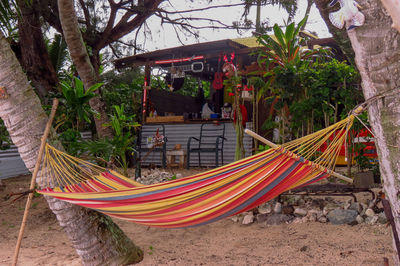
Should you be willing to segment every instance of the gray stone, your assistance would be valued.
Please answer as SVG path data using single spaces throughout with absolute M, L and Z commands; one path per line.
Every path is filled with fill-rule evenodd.
M 304 199 L 299 199 L 297 203 L 297 206 L 304 206 L 306 202 L 305 201 Z
M 318 217 L 318 222 L 323 223 L 327 223 L 328 221 L 327 217 L 323 216 L 322 215 L 319 219 Z
M 268 216 L 265 222 L 266 225 L 277 225 L 291 221 L 293 218 L 293 217 L 288 215 L 282 214 L 273 214 L 269 216 Z
M 281 213 L 282 209 L 282 204 L 279 202 L 277 202 L 274 207 L 274 213 L 279 214 Z
M 294 211 L 294 215 L 296 216 L 303 217 L 307 215 L 307 210 L 305 210 L 301 208 L 296 208 Z
M 358 202 L 352 202 L 349 207 L 348 209 L 357 211 L 360 214 L 361 213 L 363 209 L 361 204 Z
M 373 217 L 375 214 L 375 212 L 370 208 L 369 208 L 365 211 L 365 215 L 369 217 Z
M 378 214 L 378 218 L 377 222 L 382 224 L 386 224 L 388 221 L 386 216 L 384 212 L 382 212 Z
M 356 218 L 357 223 L 360 224 L 364 222 L 364 218 L 362 216 L 358 215 Z
M 267 203 L 263 204 L 258 207 L 258 212 L 261 214 L 268 214 L 272 212 L 272 208 L 271 204 Z
M 242 222 L 243 225 L 248 225 L 253 223 L 254 221 L 254 217 L 253 213 L 249 213 L 245 215 Z
M 366 217 L 365 219 L 365 223 L 368 224 L 375 224 L 378 220 L 378 215 L 377 215 L 370 217 Z
M 347 224 L 351 223 L 355 221 L 358 214 L 357 211 L 353 210 L 336 209 L 331 211 L 330 211 L 327 216 L 328 220 L 333 224 Z

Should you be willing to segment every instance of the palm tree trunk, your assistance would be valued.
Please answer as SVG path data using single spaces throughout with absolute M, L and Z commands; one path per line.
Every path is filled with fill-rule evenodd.
M 400 4 L 398 0 L 381 0 L 382 3 L 392 18 L 393 23 L 392 26 L 400 32 Z
M 85 88 L 89 88 L 90 87 L 98 82 L 98 76 L 90 60 L 79 28 L 74 6 L 74 0 L 58 0 L 58 4 L 60 20 L 62 26 L 64 37 L 68 47 L 71 57 L 79 75 L 84 84 Z M 100 97 L 93 97 L 89 102 L 91 107 L 100 114 L 100 117 L 95 117 L 96 130 L 99 137 L 110 137 L 113 135 L 110 127 L 103 127 L 102 125 L 109 122 L 106 112 L 104 103 L 100 99 Z
M 365 16 L 365 25 L 348 32 L 348 35 L 355 53 L 355 61 L 362 78 L 362 87 L 365 99 L 370 102 L 368 108 L 369 120 L 375 135 L 375 141 L 379 157 L 379 163 L 381 175 L 384 183 L 384 188 L 386 197 L 390 202 L 397 231 L 400 232 L 400 203 L 399 199 L 400 191 L 400 167 L 399 163 L 400 153 L 400 88 L 400 35 L 396 30 L 391 27 L 392 23 L 391 19 L 387 14 L 379 0 L 371 1 L 362 0 L 358 2 L 363 8 L 361 10 Z M 399 265 L 399 256 L 394 256 L 395 264 Z M 394 250 L 399 254 L 398 248 L 394 243 Z
M 40 144 L 40 138 L 46 125 L 47 117 L 41 106 L 39 99 L 30 85 L 7 41 L 0 31 L 0 87 L 8 93 L 0 96 L 0 117 L 4 122 L 13 142 L 17 147 L 21 157 L 28 169 L 32 171 L 34 167 Z M 102 214 L 60 201 L 53 198 L 45 197 L 50 207 L 56 215 L 59 222 L 66 232 L 82 261 L 86 265 L 112 265 L 134 263 L 141 261 L 143 254 L 141 250 L 133 244 L 131 240 L 125 236 L 118 226 L 114 224 L 110 218 Z M 43 186 L 43 180 L 38 176 L 38 185 Z

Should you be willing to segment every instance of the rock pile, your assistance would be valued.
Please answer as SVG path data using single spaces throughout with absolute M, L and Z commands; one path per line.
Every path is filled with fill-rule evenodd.
M 367 203 L 363 203 L 355 202 L 351 199 L 346 201 L 339 201 L 329 197 L 323 198 L 315 198 L 300 196 L 295 196 L 287 196 L 281 197 L 281 201 L 271 201 L 263 204 L 251 211 L 247 212 L 231 217 L 232 221 L 247 225 L 256 222 L 262 226 L 278 225 L 284 223 L 295 223 L 316 222 L 325 223 L 329 222 L 333 224 L 347 224 L 354 225 L 363 223 L 370 224 L 386 224 L 387 220 L 382 208 L 375 199 Z
M 136 178 L 136 181 L 145 185 L 148 185 L 167 181 L 183 177 L 179 174 L 175 175 L 166 171 L 161 170 L 163 169 L 159 169 L 149 170 L 146 169 L 142 171 L 142 175 L 140 177 Z
M 297 223 L 314 222 L 338 224 L 347 224 L 354 225 L 363 223 L 368 224 L 386 224 L 387 220 L 382 207 L 375 200 L 364 203 L 355 202 L 351 199 L 346 201 L 342 201 L 336 200 L 331 197 L 319 198 L 315 198 L 297 195 L 282 196 L 280 201 L 275 200 L 265 203 L 250 211 L 231 217 L 234 222 L 238 222 L 244 225 L 248 225 L 256 222 L 262 226 L 276 225 L 284 223 Z M 175 175 L 166 171 L 159 169 L 150 170 L 144 169 L 141 176 L 135 180 L 146 185 L 168 181 L 181 177 L 180 173 Z

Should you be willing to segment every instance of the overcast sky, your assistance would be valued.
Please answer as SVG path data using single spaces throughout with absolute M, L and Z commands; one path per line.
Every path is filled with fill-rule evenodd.
M 151 28 L 153 32 L 153 39 L 146 41 L 145 46 L 148 51 L 172 47 L 180 46 L 181 44 L 178 40 L 173 29 L 170 25 L 164 25 L 162 28 L 159 20 L 153 17 L 148 20 L 148 24 Z M 235 7 L 220 9 L 214 9 L 197 13 L 191 15 L 218 19 L 229 25 L 234 21 L 240 20 L 243 10 L 243 6 Z M 234 30 L 209 30 L 201 30 L 199 42 L 204 42 L 217 40 L 251 36 L 251 31 L 246 32 L 241 36 Z M 318 11 L 314 4 L 312 8 L 306 29 L 317 33 L 320 38 L 331 36 L 324 22 L 320 16 Z M 286 12 L 276 7 L 268 6 L 264 6 L 261 11 L 262 20 L 269 19 L 271 25 L 277 23 L 282 26 L 288 17 Z M 208 5 L 208 1 L 204 0 L 196 1 L 188 4 L 188 1 L 178 0 L 171 0 L 164 4 L 172 5 L 174 10 L 185 10 L 193 8 L 200 8 Z M 298 0 L 299 6 L 295 19 L 298 23 L 304 16 L 307 4 L 307 0 Z M 218 0 L 214 0 L 212 5 L 217 5 L 231 3 L 238 3 L 241 1 L 235 0 L 228 1 Z M 198 42 L 193 38 L 183 38 L 184 44 L 192 44 Z M 256 7 L 252 7 L 249 19 L 255 21 Z

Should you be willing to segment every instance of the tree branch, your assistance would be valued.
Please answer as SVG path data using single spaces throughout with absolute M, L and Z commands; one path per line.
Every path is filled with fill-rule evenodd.
M 103 32 L 99 37 L 100 41 L 96 44 L 94 48 L 98 50 L 119 39 L 125 35 L 129 33 L 141 25 L 149 17 L 154 14 L 154 10 L 160 3 L 165 0 L 145 0 L 143 7 L 144 12 L 136 14 L 136 15 L 133 19 L 129 20 L 134 13 L 129 11 L 125 13 L 117 25 L 113 27 L 108 33 Z
M 79 0 L 79 2 L 83 11 L 85 19 L 84 25 L 85 24 L 87 28 L 88 30 L 91 27 L 90 22 L 90 15 L 88 10 L 83 0 Z
M 108 1 L 110 5 L 110 15 L 106 26 L 103 32 L 105 34 L 103 35 L 108 35 L 112 28 L 114 24 L 117 12 L 118 11 L 117 6 L 113 0 L 108 0 Z
M 168 14 L 176 14 L 189 13 L 193 12 L 204 11 L 217 8 L 226 8 L 231 7 L 242 6 L 247 5 L 244 3 L 241 3 L 237 4 L 231 4 L 221 5 L 211 6 L 203 8 L 192 9 L 188 10 L 169 11 L 161 8 L 156 8 L 154 11 L 160 12 Z

